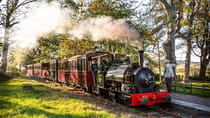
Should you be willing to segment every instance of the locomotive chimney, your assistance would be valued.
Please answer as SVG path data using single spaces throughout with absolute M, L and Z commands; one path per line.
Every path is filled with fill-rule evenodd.
M 144 58 L 144 50 L 140 50 L 138 51 L 139 53 L 139 63 L 141 68 L 143 68 Z

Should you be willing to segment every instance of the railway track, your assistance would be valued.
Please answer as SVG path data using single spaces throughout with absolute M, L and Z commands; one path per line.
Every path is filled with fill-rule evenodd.
M 183 117 L 199 118 L 209 118 L 210 116 L 210 110 L 209 112 L 201 110 L 200 110 L 193 108 L 182 106 L 170 103 L 166 103 L 168 104 L 158 104 L 153 106 L 157 108 L 155 109 L 163 109 L 168 112 L 172 112 L 179 115 Z
M 162 103 L 158 104 L 150 106 L 142 106 L 132 107 L 134 108 L 142 115 L 146 117 L 153 118 L 209 118 L 210 116 L 210 112 L 208 112 L 200 110 L 193 108 L 191 108 L 174 104 L 170 103 Z M 97 95 L 93 95 L 99 99 L 101 99 L 101 96 Z M 108 101 L 112 102 L 114 102 L 110 100 L 112 99 L 108 99 Z M 118 104 L 117 102 L 116 104 Z
M 111 101 L 114 99 L 109 99 L 103 98 L 98 94 L 92 94 L 95 98 L 100 99 L 102 99 L 108 102 L 114 102 L 115 107 L 116 106 L 118 106 L 123 105 L 124 107 L 133 108 L 137 111 L 134 116 L 135 116 L 135 118 L 141 117 L 138 115 L 144 116 L 142 117 L 155 118 L 177 118 L 190 117 L 188 116 L 187 115 L 180 112 L 177 112 L 170 110 L 163 109 L 165 108 L 163 107 L 168 105 L 161 104 L 150 106 L 143 106 L 129 107 L 129 106 L 118 103 L 115 102 L 116 101 Z M 171 106 L 172 104 L 170 103 L 166 103 L 169 104 Z M 163 105 L 162 107 L 160 106 Z
M 128 109 L 130 108 L 134 108 L 136 111 L 132 117 L 139 117 L 139 115 L 144 117 L 155 118 L 191 118 L 198 118 L 200 117 L 205 118 L 209 118 L 210 114 L 210 112 L 203 111 L 191 108 L 178 105 L 170 103 L 163 103 L 150 106 L 146 106 L 128 107 L 128 106 L 113 102 L 112 99 L 108 99 L 104 98 L 98 94 L 90 94 L 86 92 L 83 92 L 83 90 L 81 88 L 65 86 L 67 87 L 69 91 L 78 91 L 82 94 L 88 94 L 93 97 L 101 101 L 101 100 L 104 102 L 111 102 L 106 104 L 108 104 L 112 105 L 115 107 L 120 107 L 122 106 Z M 55 83 L 48 81 L 47 84 L 51 83 L 55 84 Z M 58 86 L 60 86 L 59 85 L 63 87 L 63 85 L 59 84 L 55 85 Z

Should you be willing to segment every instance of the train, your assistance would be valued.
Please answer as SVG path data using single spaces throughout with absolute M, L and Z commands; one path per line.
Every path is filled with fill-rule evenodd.
M 35 78 L 39 78 L 49 80 L 69 86 L 74 86 L 79 87 L 90 93 L 94 94 L 98 94 L 113 101 L 131 106 L 148 105 L 152 105 L 160 103 L 170 102 L 171 98 L 167 90 L 161 90 L 159 86 L 155 82 L 155 75 L 153 71 L 149 67 L 144 65 L 144 51 L 140 49 L 139 54 L 139 63 L 131 63 L 129 57 L 115 54 L 112 54 L 108 52 L 97 51 L 89 52 L 85 54 L 81 55 L 77 55 L 66 59 L 52 59 L 46 62 L 30 64 L 26 66 L 26 72 L 27 76 Z M 97 70 L 98 71 L 94 72 L 92 66 L 93 64 L 97 64 Z

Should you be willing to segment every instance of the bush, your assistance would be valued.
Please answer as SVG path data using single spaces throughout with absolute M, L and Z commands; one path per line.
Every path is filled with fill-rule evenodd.
M 12 76 L 14 77 L 21 76 L 23 75 L 20 70 L 13 66 L 12 66 L 8 67 L 7 71 L 8 69 L 7 73 Z
M 0 72 L 0 81 L 4 81 L 9 80 L 13 77 L 12 76 L 6 73 Z

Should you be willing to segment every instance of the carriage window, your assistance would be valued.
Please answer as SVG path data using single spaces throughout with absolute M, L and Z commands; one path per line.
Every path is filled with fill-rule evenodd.
M 77 61 L 75 59 L 74 64 L 74 70 L 77 70 Z
M 74 71 L 76 68 L 76 61 L 74 59 L 72 62 L 72 70 Z
M 54 66 L 56 65 L 53 63 L 52 64 L 51 62 L 50 67 L 53 71 L 55 68 Z
M 64 69 L 67 70 L 69 69 L 68 61 L 65 61 L 64 64 Z
M 64 70 L 64 62 L 62 62 L 61 65 L 61 69 Z
M 86 59 L 82 59 L 82 69 L 84 72 L 86 68 L 85 63 L 86 65 L 85 60 Z
M 42 69 L 46 69 L 44 70 L 49 69 L 49 63 L 46 63 L 42 64 Z
M 74 71 L 74 61 L 71 62 L 72 71 Z
M 61 70 L 62 68 L 62 62 L 59 62 L 58 65 L 58 69 Z
M 78 70 L 82 70 L 82 61 L 83 60 L 79 59 L 77 64 L 78 68 Z
M 69 66 L 71 72 L 72 70 L 72 61 L 69 61 Z

